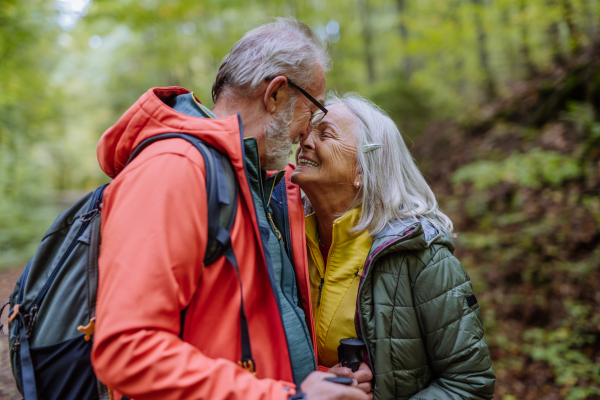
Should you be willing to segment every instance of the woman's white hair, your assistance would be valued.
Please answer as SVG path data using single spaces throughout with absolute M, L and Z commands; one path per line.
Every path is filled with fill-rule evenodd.
M 248 32 L 238 41 L 234 45 L 230 52 L 223 60 L 218 71 L 212 90 L 212 98 L 215 103 L 223 90 L 228 87 L 235 89 L 239 94 L 246 95 L 253 93 L 265 79 L 278 76 L 285 76 L 301 87 L 305 87 L 309 84 L 316 64 L 320 63 L 325 72 L 329 71 L 331 62 L 327 45 L 305 23 L 293 18 L 276 18 L 271 22 L 260 26 Z
M 422 175 L 408 149 L 395 123 L 383 110 L 370 101 L 355 93 L 348 93 L 341 97 L 331 92 L 327 99 L 326 105 L 342 103 L 352 112 L 356 122 L 354 132 L 357 139 L 357 159 L 358 169 L 362 174 L 363 183 L 351 208 L 362 206 L 361 216 L 357 224 L 352 230 L 358 232 L 367 231 L 374 236 L 385 228 L 388 223 L 410 219 L 426 218 L 435 225 L 443 228 L 451 234 L 453 230 L 452 221 L 440 210 L 434 194 Z M 363 146 L 381 143 L 382 147 L 367 152 L 363 152 Z

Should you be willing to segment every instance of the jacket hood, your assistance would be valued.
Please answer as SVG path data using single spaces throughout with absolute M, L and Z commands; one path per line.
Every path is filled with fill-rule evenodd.
M 373 241 L 368 259 L 370 259 L 376 252 L 380 255 L 389 252 L 401 251 L 405 250 L 416 251 L 425 249 L 429 247 L 433 244 L 443 244 L 453 253 L 455 249 L 454 241 L 451 236 L 445 229 L 441 228 L 437 219 L 431 220 L 420 216 L 418 220 L 414 219 L 395 220 L 391 222 L 379 233 L 373 237 Z
M 191 93 L 187 90 L 179 87 L 151 88 L 135 102 L 112 127 L 105 131 L 100 140 L 97 147 L 97 154 L 100 167 L 109 177 L 114 178 L 122 171 L 135 148 L 144 140 L 154 136 L 166 133 L 187 133 L 198 137 L 216 149 L 228 155 L 236 169 L 243 168 L 243 150 L 241 146 L 241 123 L 237 115 L 218 119 L 194 117 L 175 111 L 170 105 L 178 95 Z

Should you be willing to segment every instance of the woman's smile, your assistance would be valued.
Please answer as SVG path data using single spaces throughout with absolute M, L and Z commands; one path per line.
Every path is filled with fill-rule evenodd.
M 355 122 L 352 114 L 348 108 L 342 104 L 334 104 L 329 108 L 329 112 L 318 126 L 314 127 L 311 132 L 302 136 L 296 155 L 297 168 L 292 178 L 292 182 L 300 185 L 305 192 L 310 191 L 323 193 L 341 184 L 347 184 L 351 186 L 356 178 L 357 164 L 357 149 L 356 138 L 353 132 Z M 357 194 L 353 191 L 346 193 L 352 200 Z M 336 198 L 342 195 L 337 189 L 333 194 Z
M 298 166 L 317 167 L 320 165 L 320 164 L 313 160 L 305 156 L 300 156 L 298 159 Z

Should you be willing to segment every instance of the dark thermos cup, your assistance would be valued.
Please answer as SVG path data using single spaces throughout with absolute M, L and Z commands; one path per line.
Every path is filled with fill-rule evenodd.
M 338 348 L 338 354 L 339 360 L 343 367 L 349 367 L 353 372 L 357 371 L 360 365 L 363 361 L 363 350 L 366 344 L 361 340 L 357 338 L 346 338 L 340 340 L 340 345 Z

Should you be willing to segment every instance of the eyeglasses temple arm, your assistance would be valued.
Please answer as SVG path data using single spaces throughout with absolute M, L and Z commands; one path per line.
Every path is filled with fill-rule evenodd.
M 287 79 L 288 83 L 292 86 L 298 90 L 305 96 L 314 104 L 325 114 L 327 114 L 328 110 L 315 99 L 304 90 L 289 79 Z

